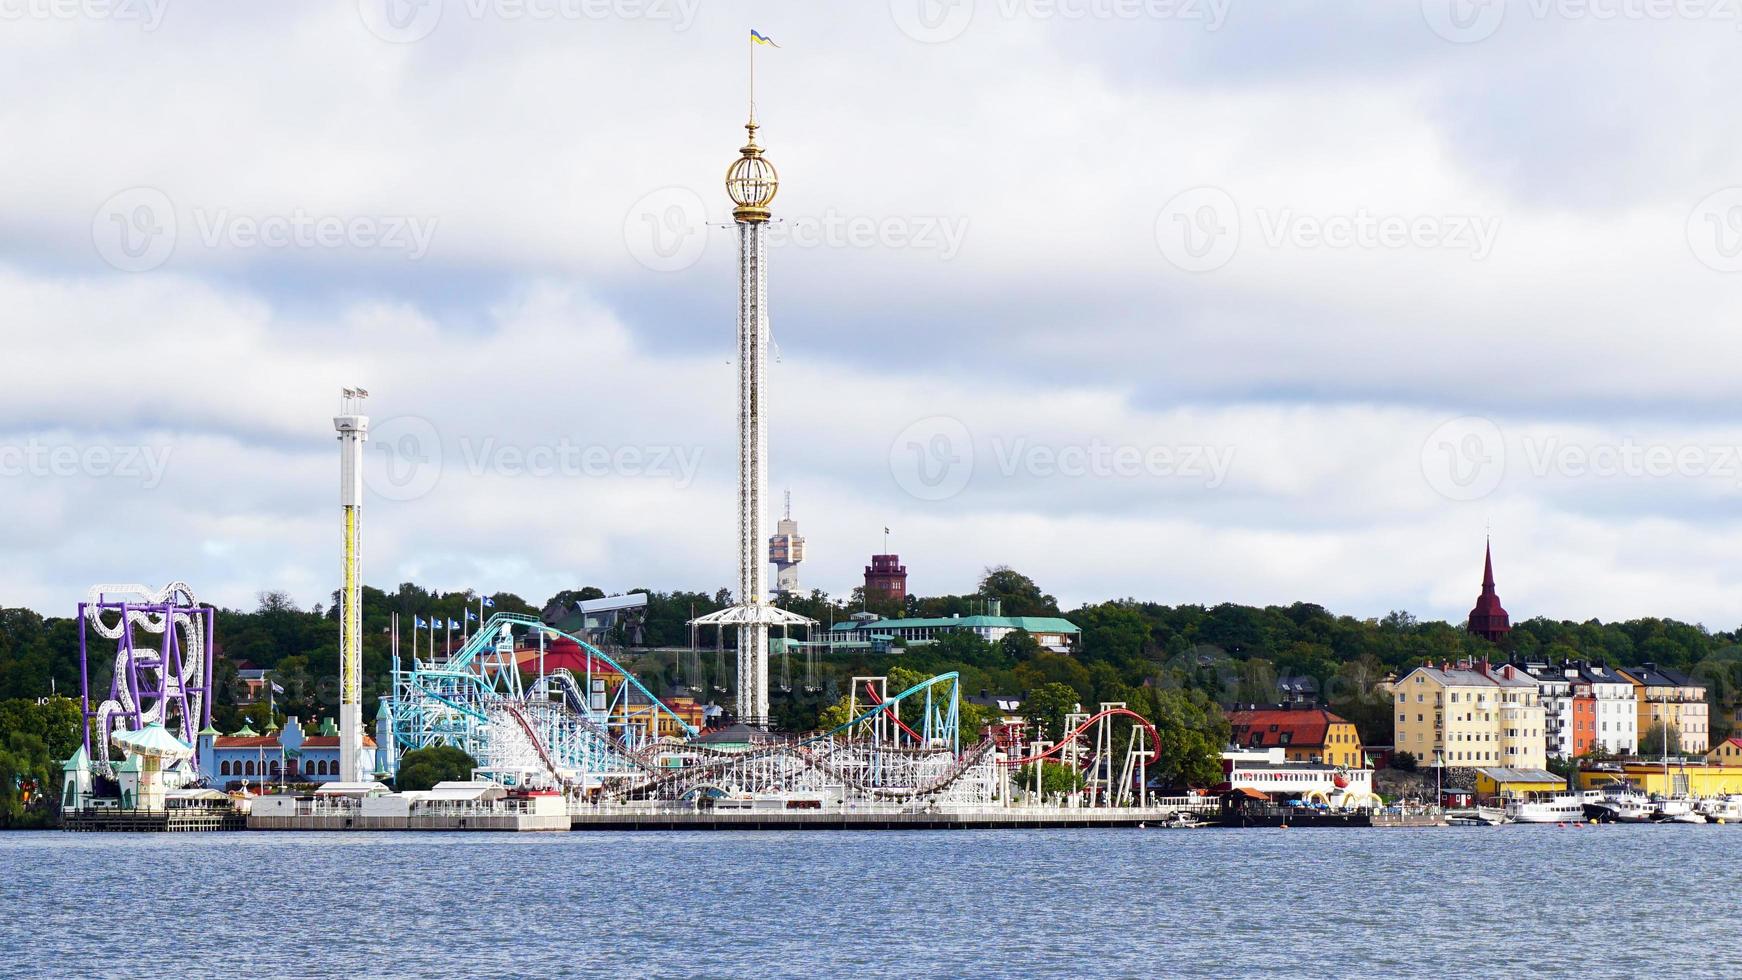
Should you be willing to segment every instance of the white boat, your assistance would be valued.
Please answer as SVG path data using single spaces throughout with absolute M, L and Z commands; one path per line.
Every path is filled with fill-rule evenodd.
M 1629 823 L 1647 823 L 1652 821 L 1657 813 L 1657 802 L 1637 790 L 1623 786 L 1612 786 L 1599 793 L 1592 794 L 1588 806 L 1589 812 L 1593 819 Z
M 1701 801 L 1698 811 L 1710 821 L 1721 821 L 1726 824 L 1735 823 L 1742 823 L 1742 797 L 1728 796 L 1724 797 L 1714 797 Z
M 1517 823 L 1563 823 L 1580 822 L 1585 819 L 1584 800 L 1580 795 L 1560 794 L 1547 799 L 1533 800 L 1514 799 L 1508 802 L 1504 812 L 1507 819 Z

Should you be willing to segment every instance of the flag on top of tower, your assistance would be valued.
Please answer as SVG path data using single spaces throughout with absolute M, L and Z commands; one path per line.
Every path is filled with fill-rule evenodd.
M 762 34 L 754 29 L 750 29 L 750 37 L 753 43 L 777 47 L 781 47 L 767 36 Z

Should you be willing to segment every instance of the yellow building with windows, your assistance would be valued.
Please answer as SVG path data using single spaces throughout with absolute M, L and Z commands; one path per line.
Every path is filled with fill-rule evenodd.
M 1243 749 L 1282 748 L 1288 762 L 1318 763 L 1345 768 L 1363 768 L 1367 765 L 1364 748 L 1353 723 L 1323 708 L 1292 704 L 1275 707 L 1237 709 L 1228 712 L 1231 743 Z
M 1705 686 L 1682 672 L 1647 663 L 1638 667 L 1622 668 L 1618 671 L 1635 685 L 1638 704 L 1638 736 L 1642 743 L 1654 726 L 1665 724 L 1673 725 L 1679 736 L 1679 754 L 1705 754 L 1710 746 L 1709 712 Z M 1678 755 L 1677 745 L 1669 746 L 1669 755 Z
M 1449 768 L 1499 768 L 1541 770 L 1546 768 L 1546 721 L 1538 684 L 1529 675 L 1506 664 L 1496 668 L 1484 662 L 1466 662 L 1455 665 L 1423 666 L 1410 671 L 1394 685 L 1395 751 L 1411 753 L 1422 766 L 1442 765 Z
M 1715 765 L 1742 766 L 1742 737 L 1732 737 L 1720 743 L 1709 751 L 1706 756 L 1708 764 Z
M 1600 789 L 1621 778 L 1646 794 L 1667 796 L 1688 795 L 1708 797 L 1742 793 L 1742 765 L 1682 764 L 1672 763 L 1666 768 L 1662 763 L 1630 762 L 1598 769 L 1581 770 L 1578 778 L 1580 789 Z

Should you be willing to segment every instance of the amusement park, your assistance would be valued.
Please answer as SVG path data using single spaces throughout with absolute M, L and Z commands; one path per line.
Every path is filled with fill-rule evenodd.
M 760 143 L 752 97 L 747 137 L 724 178 L 738 244 L 736 584 L 730 604 L 689 621 L 691 658 L 707 644 L 735 668 L 717 673 L 714 691 L 733 700 L 710 713 L 668 702 L 594 641 L 538 616 L 479 607 L 460 644 L 435 642 L 434 622 L 393 620 L 391 673 L 371 725 L 363 717 L 362 639 L 364 447 L 369 435 L 365 388 L 345 387 L 332 423 L 340 449 L 339 673 L 337 721 L 305 735 L 293 718 L 284 732 L 220 734 L 213 726 L 215 613 L 186 585 L 96 585 L 77 609 L 85 741 L 67 762 L 63 806 L 68 827 L 97 830 L 121 820 L 193 829 L 245 820 L 250 827 L 332 828 L 649 826 L 803 824 L 808 821 L 967 826 L 1130 824 L 1185 818 L 1214 804 L 1201 797 L 1159 797 L 1150 774 L 1162 751 L 1156 728 L 1122 701 L 1075 706 L 1052 737 L 1010 716 L 967 723 L 961 677 L 952 671 L 894 685 L 889 672 L 852 676 L 843 717 L 811 732 L 779 732 L 770 713 L 770 655 L 778 650 L 780 684 L 789 688 L 790 653 L 811 643 L 818 622 L 778 605 L 766 571 L 772 561 L 786 578 L 803 547 L 787 521 L 769 535 L 767 228 L 780 179 Z M 424 790 L 390 790 L 406 753 L 456 749 L 475 764 L 469 776 Z M 291 774 L 325 776 L 313 792 L 270 792 Z M 108 691 L 92 690 L 93 664 L 110 666 Z M 279 755 L 294 726 L 296 760 L 266 757 Z M 1063 794 L 1046 777 L 1061 771 L 1068 776 Z M 243 801 L 225 793 L 240 781 Z

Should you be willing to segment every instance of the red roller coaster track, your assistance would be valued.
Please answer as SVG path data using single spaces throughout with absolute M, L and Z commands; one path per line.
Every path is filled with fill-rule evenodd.
M 1154 747 L 1148 762 L 1155 763 L 1159 761 L 1161 752 L 1158 733 L 1150 723 L 1140 715 L 1130 710 L 1122 708 L 1114 708 L 1098 713 L 1067 734 L 1048 750 L 1025 758 L 1001 760 L 1000 764 L 1007 766 L 1020 766 L 1035 763 L 1054 756 L 1097 722 L 1110 716 L 1126 716 L 1131 718 L 1148 732 L 1150 743 Z
M 924 740 L 910 727 L 898 717 L 890 712 L 889 718 L 918 745 L 925 745 Z M 871 686 L 868 680 L 865 686 L 866 699 L 874 706 L 882 703 L 883 699 Z

